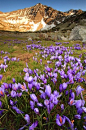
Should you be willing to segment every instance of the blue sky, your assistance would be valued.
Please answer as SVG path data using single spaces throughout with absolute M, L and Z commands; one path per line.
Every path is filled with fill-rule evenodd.
M 22 9 L 36 5 L 38 3 L 40 3 L 51 7 L 59 11 L 63 11 L 63 12 L 67 11 L 71 9 L 81 9 L 85 11 L 86 11 L 86 0 L 0 0 L 0 11 L 4 12 L 8 12 L 20 9 Z

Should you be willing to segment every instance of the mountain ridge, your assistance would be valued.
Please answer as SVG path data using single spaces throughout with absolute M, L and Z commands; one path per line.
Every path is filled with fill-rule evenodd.
M 52 28 L 56 26 L 60 23 L 61 23 L 67 18 L 72 16 L 73 15 L 79 15 L 83 13 L 83 11 L 81 10 L 73 10 L 73 9 L 67 12 L 63 12 L 56 10 L 51 7 L 44 5 L 40 3 L 39 3 L 34 6 L 28 8 L 20 9 L 13 11 L 4 13 L 0 11 L 0 30 L 13 31 L 25 32 L 30 31 L 35 31 L 47 29 L 47 30 Z

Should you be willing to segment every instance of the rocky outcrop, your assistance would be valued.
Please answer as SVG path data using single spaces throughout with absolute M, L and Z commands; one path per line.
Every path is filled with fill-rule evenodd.
M 70 34 L 69 40 L 77 40 L 86 41 L 86 26 L 77 26 L 75 27 L 74 27 Z

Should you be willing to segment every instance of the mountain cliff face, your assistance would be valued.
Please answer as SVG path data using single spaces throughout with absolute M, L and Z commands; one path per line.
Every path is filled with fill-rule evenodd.
M 79 15 L 83 13 L 83 11 L 81 10 L 71 10 L 67 12 L 64 12 L 58 11 L 52 8 L 45 5 L 43 5 L 40 3 L 36 5 L 29 8 L 20 9 L 15 11 L 5 13 L 1 12 L 0 13 L 0 30 L 15 31 L 23 32 L 30 31 L 35 31 L 39 30 L 50 29 L 54 27 L 58 24 L 65 20 L 67 18 L 72 16 L 73 15 Z

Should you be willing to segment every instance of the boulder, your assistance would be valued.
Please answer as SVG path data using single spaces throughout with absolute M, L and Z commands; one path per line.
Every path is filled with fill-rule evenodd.
M 49 38 L 48 37 L 47 33 L 43 33 L 43 38 L 45 39 Z
M 71 32 L 69 38 L 69 40 L 77 40 L 86 41 L 86 26 L 82 26 L 80 25 L 75 27 L 74 27 Z
M 57 35 L 57 40 L 62 40 L 61 35 Z
M 29 36 L 28 41 L 32 41 L 32 38 L 30 37 Z
M 61 40 L 67 41 L 68 39 L 68 38 L 63 36 L 62 35 Z

